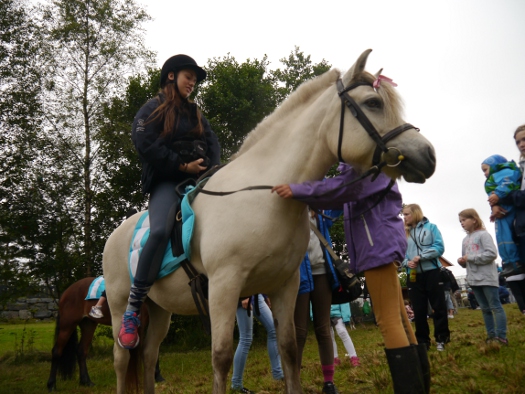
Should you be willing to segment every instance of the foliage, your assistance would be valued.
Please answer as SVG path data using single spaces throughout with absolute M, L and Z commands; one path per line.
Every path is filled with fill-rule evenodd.
M 275 70 L 273 74 L 277 80 L 283 83 L 285 85 L 278 89 L 279 93 L 280 101 L 284 100 L 292 92 L 301 84 L 311 79 L 324 73 L 332 67 L 324 58 L 320 63 L 312 64 L 311 57 L 310 55 L 305 55 L 297 45 L 287 58 L 281 58 L 280 61 L 287 67 L 282 70 L 280 69 Z
M 14 297 L 21 295 L 20 290 L 27 290 L 35 285 L 36 280 L 27 270 L 25 263 L 38 258 L 38 243 L 42 238 L 38 231 L 38 220 L 33 214 L 39 207 L 41 203 L 40 197 L 33 192 L 37 179 L 32 174 L 32 169 L 38 166 L 45 168 L 47 164 L 42 158 L 42 151 L 49 146 L 47 137 L 42 131 L 43 114 L 40 93 L 42 74 L 39 52 L 44 45 L 41 38 L 39 28 L 32 19 L 34 8 L 25 0 L 3 0 L 0 4 L 0 80 L 1 85 L 0 94 L 0 286 L 3 290 L 0 294 L 0 303 L 5 303 L 7 295 Z
M 151 60 L 151 53 L 143 47 L 141 24 L 149 20 L 149 16 L 131 0 L 100 0 L 96 1 L 76 0 L 54 0 L 42 9 L 45 36 L 53 45 L 52 55 L 48 59 L 47 66 L 52 76 L 46 85 L 46 102 L 49 112 L 47 117 L 49 130 L 56 130 L 56 137 L 65 142 L 69 149 L 68 156 L 64 157 L 71 166 L 73 172 L 79 175 L 79 180 L 72 185 L 75 190 L 72 203 L 81 210 L 75 218 L 77 230 L 82 234 L 77 246 L 83 262 L 83 276 L 91 275 L 95 264 L 100 265 L 102 249 L 108 234 L 97 220 L 97 195 L 106 185 L 106 177 L 101 168 L 98 136 L 104 117 L 104 104 L 124 86 L 126 73 L 139 70 Z
M 262 60 L 248 60 L 240 64 L 235 58 L 228 54 L 222 58 L 214 58 L 209 60 L 205 68 L 208 74 L 207 78 L 199 90 L 197 101 L 210 122 L 212 128 L 218 136 L 221 146 L 223 159 L 229 158 L 231 154 L 237 151 L 247 133 L 253 129 L 262 119 L 273 111 L 277 105 L 276 86 L 274 78 L 269 74 L 268 67 L 269 63 L 265 55 Z
M 26 290 L 31 283 L 45 284 L 56 297 L 74 280 L 100 272 L 102 248 L 108 235 L 131 206 L 141 206 L 143 199 L 137 192 L 139 172 L 135 172 L 135 182 L 130 182 L 124 169 L 137 170 L 136 157 L 115 155 L 133 151 L 124 131 L 123 113 L 113 106 L 119 117 L 108 122 L 107 116 L 117 115 L 108 110 L 112 98 L 121 96 L 127 81 L 126 74 L 142 72 L 151 61 L 152 54 L 144 48 L 141 25 L 150 17 L 131 0 L 54 0 L 35 8 L 20 0 L 9 0 L 1 2 L 2 17 L 0 71 L 2 86 L 0 93 L 0 159 L 2 171 L 0 178 L 0 246 L 0 282 L 13 296 L 18 288 Z M 109 126 L 121 125 L 115 137 L 109 139 Z M 120 194 L 111 193 L 110 187 L 116 189 Z
M 141 192 L 140 180 L 141 176 L 141 165 L 140 160 L 131 140 L 131 131 L 133 118 L 143 104 L 157 94 L 160 77 L 160 70 L 151 69 L 144 75 L 140 74 L 129 78 L 125 93 L 122 97 L 116 96 L 103 106 L 104 115 L 97 138 L 99 144 L 100 168 L 105 180 L 94 199 L 95 205 L 99 208 L 95 214 L 96 231 L 108 235 L 108 231 L 118 226 L 127 213 L 134 209 L 141 210 L 146 207 L 146 198 Z
M 312 64 L 311 58 L 300 51 L 299 46 L 287 58 L 279 59 L 286 66 L 284 69 L 270 70 L 268 60 L 265 55 L 262 60 L 254 59 L 240 63 L 230 54 L 221 58 L 214 58 L 209 60 L 205 68 L 208 74 L 206 81 L 199 88 L 199 92 L 196 99 L 217 135 L 221 144 L 223 160 L 227 159 L 238 150 L 248 132 L 254 129 L 256 125 L 272 112 L 290 93 L 302 83 L 329 70 L 330 65 L 324 60 L 317 64 Z

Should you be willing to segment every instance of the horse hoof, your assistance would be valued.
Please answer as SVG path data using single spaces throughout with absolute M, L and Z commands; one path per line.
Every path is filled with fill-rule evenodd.
M 165 380 L 161 374 L 159 374 L 155 376 L 155 382 L 157 383 L 164 382 Z
M 91 381 L 87 381 L 89 382 L 80 382 L 80 386 L 88 387 L 92 387 L 96 385 Z

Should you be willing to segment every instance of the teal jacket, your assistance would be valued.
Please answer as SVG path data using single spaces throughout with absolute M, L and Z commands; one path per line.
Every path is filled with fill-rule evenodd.
M 349 323 L 351 318 L 351 311 L 349 302 L 344 304 L 336 305 L 332 305 L 331 308 L 330 318 L 340 318 L 342 319 L 344 323 Z
M 441 267 L 439 257 L 443 255 L 445 249 L 443 239 L 439 230 L 435 224 L 430 223 L 425 216 L 416 226 L 417 227 L 411 229 L 407 241 L 407 249 L 405 259 L 402 265 L 407 268 L 408 261 L 412 260 L 416 256 L 420 255 L 420 261 L 417 267 L 417 273 L 420 273 Z

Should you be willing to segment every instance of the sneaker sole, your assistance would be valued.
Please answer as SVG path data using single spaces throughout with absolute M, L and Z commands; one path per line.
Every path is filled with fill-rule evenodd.
M 138 345 L 140 341 L 140 337 L 137 337 L 137 341 L 134 346 L 126 346 L 122 345 L 119 338 L 118 337 L 117 341 L 120 347 L 122 347 L 124 349 L 130 350 L 135 349 Z

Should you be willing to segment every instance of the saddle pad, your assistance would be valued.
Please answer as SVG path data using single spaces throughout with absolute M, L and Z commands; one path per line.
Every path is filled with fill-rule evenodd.
M 100 299 L 101 296 L 105 289 L 105 281 L 103 276 L 99 276 L 92 282 L 88 290 L 87 296 L 86 296 L 85 300 Z
M 170 240 L 166 249 L 161 267 L 156 279 L 159 279 L 173 272 L 180 267 L 181 262 L 186 259 L 190 260 L 191 256 L 191 241 L 193 234 L 195 216 L 191 204 L 198 193 L 198 187 L 188 186 L 181 203 L 181 208 L 183 225 L 182 230 L 182 238 L 184 253 L 177 257 L 173 256 L 171 244 Z M 140 254 L 149 236 L 150 228 L 148 211 L 144 211 L 135 227 L 130 247 L 128 265 L 131 282 L 133 283 Z M 206 183 L 207 179 L 201 182 Z

